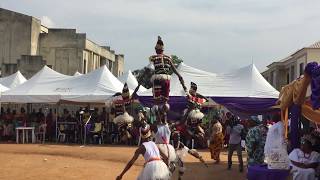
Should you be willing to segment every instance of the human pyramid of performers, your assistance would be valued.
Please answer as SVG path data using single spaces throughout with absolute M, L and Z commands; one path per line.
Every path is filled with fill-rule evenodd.
M 140 129 L 141 139 L 137 148 L 132 158 L 127 164 L 124 169 L 117 178 L 117 180 L 122 179 L 124 175 L 130 168 L 138 158 L 140 154 L 144 157 L 145 161 L 144 167 L 137 179 L 142 180 L 167 180 L 171 178 L 175 170 L 179 170 L 179 180 L 183 176 L 185 169 L 183 162 L 183 157 L 188 153 L 201 161 L 207 168 L 207 165 L 200 154 L 195 149 L 190 149 L 180 141 L 180 133 L 174 128 L 184 123 L 187 128 L 187 132 L 191 138 L 205 145 L 205 134 L 200 125 L 204 115 L 200 110 L 202 104 L 208 100 L 197 92 L 197 85 L 192 82 L 188 92 L 182 76 L 177 71 L 172 61 L 171 57 L 164 54 L 164 43 L 159 35 L 155 48 L 156 55 L 152 55 L 149 59 L 154 68 L 154 73 L 150 80 L 153 85 L 153 91 L 154 105 L 152 111 L 156 117 L 156 124 L 151 126 L 143 119 L 142 124 Z M 113 103 L 115 117 L 113 122 L 118 125 L 121 138 L 130 136 L 128 131 L 134 118 L 130 114 L 131 104 L 140 86 L 140 81 L 139 84 L 130 97 L 128 85 L 126 83 L 121 93 L 116 94 Z M 170 88 L 170 72 L 175 73 L 179 78 L 181 84 L 186 94 L 187 106 L 184 111 L 182 121 L 168 124 L 167 118 L 167 114 L 171 106 L 168 104 Z M 155 135 L 155 142 L 152 141 L 152 130 Z M 172 140 L 170 141 L 171 136 Z

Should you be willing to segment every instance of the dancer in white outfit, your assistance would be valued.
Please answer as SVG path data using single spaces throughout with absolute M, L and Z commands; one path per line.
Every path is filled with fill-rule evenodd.
M 150 127 L 148 124 L 146 127 L 142 129 L 142 140 L 143 142 L 141 146 L 136 150 L 134 155 L 132 158 L 121 173 L 117 178 L 117 180 L 121 180 L 123 176 L 131 167 L 137 159 L 138 158 L 140 154 L 144 156 L 145 162 L 144 168 L 143 169 L 137 179 L 140 180 L 169 180 L 170 178 L 170 173 L 168 168 L 169 167 L 165 164 L 168 163 L 168 159 L 157 147 L 155 143 L 151 141 L 150 136 L 151 136 Z
M 174 148 L 170 143 L 169 145 L 170 140 L 171 132 L 168 125 L 169 124 L 163 123 L 160 124 L 156 126 L 158 127 L 154 130 L 156 131 L 155 138 L 155 142 L 160 151 L 162 152 L 168 157 L 169 163 L 168 165 L 171 172 L 175 171 L 175 167 L 174 163 L 176 162 L 177 156 L 176 158 L 176 153 Z

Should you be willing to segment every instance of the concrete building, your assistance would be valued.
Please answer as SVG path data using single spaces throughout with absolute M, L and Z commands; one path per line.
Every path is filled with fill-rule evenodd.
M 58 29 L 48 28 L 42 25 L 39 19 L 26 15 L 0 8 L 0 54 L 1 76 L 7 76 L 19 70 L 28 78 L 29 78 L 43 67 L 43 65 L 47 65 L 53 69 L 63 74 L 72 75 L 77 71 L 83 73 L 87 73 L 103 65 L 107 65 L 111 71 L 116 76 L 123 74 L 124 68 L 124 55 L 115 53 L 115 51 L 106 46 L 101 46 L 94 42 L 88 39 L 85 33 L 77 33 L 75 29 Z
M 278 61 L 274 62 L 267 66 L 269 68 L 265 71 L 261 73 L 269 83 L 274 86 L 277 90 L 281 90 L 281 89 L 284 85 L 288 84 L 300 76 L 304 73 L 304 69 L 306 64 L 313 61 L 320 63 L 320 41 L 319 41 L 307 47 L 302 48 L 285 58 Z

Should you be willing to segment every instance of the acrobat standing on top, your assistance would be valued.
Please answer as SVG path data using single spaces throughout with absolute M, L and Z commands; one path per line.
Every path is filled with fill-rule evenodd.
M 171 71 L 177 75 L 184 90 L 185 91 L 187 91 L 187 89 L 185 85 L 184 86 L 184 81 L 182 77 L 177 71 L 174 65 L 170 56 L 164 54 L 164 44 L 160 36 L 158 36 L 158 40 L 156 45 L 155 47 L 156 55 L 152 55 L 149 59 L 151 64 L 153 64 L 154 68 L 154 73 L 151 78 L 152 85 L 153 91 L 154 105 L 157 106 L 157 110 L 159 110 L 159 113 L 157 119 L 159 122 L 159 118 L 166 118 L 166 114 L 168 111 L 170 106 L 169 106 L 168 102 L 169 98 L 170 86 L 170 81 L 171 77 L 170 73 Z
M 122 93 L 119 92 L 115 94 L 113 99 L 112 102 L 112 114 L 114 114 L 114 117 L 113 122 L 118 125 L 119 133 L 122 141 L 125 142 L 129 142 L 132 137 L 130 130 L 131 128 L 131 122 L 132 124 L 134 118 L 130 115 L 131 111 L 131 104 L 140 86 L 140 84 L 138 85 L 130 97 L 130 94 L 129 89 L 127 84 L 125 83 L 123 88 Z

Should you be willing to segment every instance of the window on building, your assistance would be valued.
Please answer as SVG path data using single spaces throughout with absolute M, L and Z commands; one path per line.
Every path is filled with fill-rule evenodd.
M 295 67 L 293 66 L 291 66 L 290 71 L 290 81 L 296 80 L 295 79 Z
M 87 64 L 86 58 L 85 60 L 84 58 L 83 65 L 83 74 L 86 74 Z
M 286 83 L 289 84 L 290 82 L 290 78 L 289 73 L 285 74 L 287 75 L 286 79 Z
M 269 81 L 271 85 L 274 85 L 274 71 L 271 71 L 270 76 L 270 81 Z
M 299 75 L 301 76 L 304 72 L 304 63 L 300 63 L 299 66 Z
M 112 73 L 113 69 L 113 62 L 109 60 L 109 69 Z
M 100 66 L 107 65 L 107 60 L 105 58 L 101 57 L 100 62 Z

